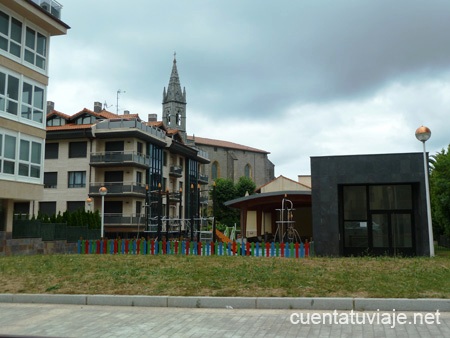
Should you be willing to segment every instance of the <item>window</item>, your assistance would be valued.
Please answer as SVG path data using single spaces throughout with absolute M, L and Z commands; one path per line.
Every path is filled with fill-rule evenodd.
M 20 58 L 21 56 L 22 28 L 22 23 L 14 18 L 11 17 L 4 12 L 0 11 L 0 49 L 10 53 L 15 56 Z
M 39 123 L 43 123 L 44 107 L 44 89 L 33 85 L 23 81 L 22 92 L 21 117 L 27 119 L 35 121 Z
M 47 121 L 47 126 L 60 126 L 65 125 L 65 120 L 63 118 L 59 117 L 55 117 L 48 120 Z
M 96 120 L 96 118 L 94 116 L 88 115 L 87 114 L 81 117 L 76 120 L 76 124 L 80 125 L 87 124 L 93 124 Z
M 44 175 L 44 188 L 55 189 L 57 188 L 57 172 L 45 172 Z
M 70 142 L 69 145 L 69 158 L 86 158 L 87 156 L 87 142 L 83 141 L 85 142 Z
M 4 149 L 3 154 L 4 159 L 3 168 L 3 173 L 10 174 L 15 174 L 15 170 L 16 148 L 16 137 L 9 135 L 5 135 Z
M 105 152 L 123 152 L 124 150 L 124 141 L 108 141 L 110 142 L 105 142 Z
M 216 180 L 218 178 L 219 174 L 219 166 L 217 161 L 213 162 L 213 163 L 211 167 L 211 176 L 213 180 Z
M 142 182 L 142 172 L 138 172 L 140 171 L 136 172 L 136 183 L 141 184 Z
M 45 159 L 58 159 L 59 143 L 46 143 L 45 148 Z
M 244 176 L 248 178 L 251 178 L 252 177 L 251 173 L 252 175 L 251 170 L 251 166 L 249 164 L 245 164 L 247 165 L 244 168 Z
M 45 70 L 46 61 L 47 39 L 45 36 L 28 27 L 26 28 L 25 49 L 25 53 L 24 57 L 25 61 Z
M 40 213 L 45 215 L 52 216 L 56 214 L 56 202 L 39 202 L 39 209 Z
M 6 112 L 13 115 L 18 115 L 18 107 L 19 85 L 19 79 L 11 75 L 8 75 L 0 72 L 0 111 Z
M 19 161 L 19 175 L 33 177 L 38 178 L 40 177 L 41 151 L 41 144 L 36 142 L 31 142 L 27 140 L 20 140 Z
M 85 208 L 85 201 L 68 201 L 67 204 L 67 211 L 72 212 L 74 212 L 81 209 L 84 210 Z
M 137 153 L 140 154 L 138 155 L 143 154 L 143 143 L 141 142 L 137 142 Z
M 71 171 L 73 172 L 69 172 L 68 183 L 68 188 L 84 188 L 86 185 L 86 172 L 84 171 Z

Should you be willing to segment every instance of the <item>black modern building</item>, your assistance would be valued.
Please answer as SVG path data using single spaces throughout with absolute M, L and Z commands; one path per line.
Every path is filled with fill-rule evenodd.
M 423 153 L 391 154 L 311 157 L 313 234 L 316 255 L 343 256 L 367 254 L 384 255 L 429 255 L 429 249 L 425 180 Z

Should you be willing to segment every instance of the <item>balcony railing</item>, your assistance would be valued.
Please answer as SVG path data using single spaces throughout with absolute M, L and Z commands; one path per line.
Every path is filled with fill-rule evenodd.
M 134 164 L 142 166 L 149 167 L 150 165 L 150 160 L 149 156 L 139 153 L 132 151 L 114 151 L 112 152 L 92 153 L 90 157 L 90 163 L 95 166 L 108 165 L 114 164 L 118 165 L 127 164 Z
M 183 168 L 180 166 L 170 166 L 170 169 L 169 174 L 173 176 L 181 177 L 183 173 Z
M 105 225 L 114 225 L 135 226 L 139 226 L 137 225 L 144 226 L 145 224 L 145 215 L 143 214 L 135 214 L 125 215 L 121 213 L 105 213 L 104 216 L 104 221 Z
M 198 180 L 200 184 L 208 184 L 209 180 L 209 179 L 208 175 L 200 174 L 199 175 Z
M 97 130 L 106 130 L 130 128 L 137 129 L 147 134 L 157 138 L 163 141 L 165 140 L 165 133 L 160 129 L 156 127 L 151 126 L 147 126 L 147 125 L 141 122 L 136 119 L 126 119 L 128 120 L 120 119 L 109 119 L 98 123 L 93 127 Z
M 63 6 L 61 4 L 54 0 L 31 0 L 52 15 L 59 19 L 61 19 L 61 14 L 62 8 Z
M 100 187 L 104 187 L 108 188 L 107 195 L 115 194 L 114 195 L 138 194 L 139 195 L 145 196 L 146 190 L 145 186 L 141 183 L 135 182 L 95 182 L 90 184 L 89 190 L 89 194 L 93 195 L 98 194 Z

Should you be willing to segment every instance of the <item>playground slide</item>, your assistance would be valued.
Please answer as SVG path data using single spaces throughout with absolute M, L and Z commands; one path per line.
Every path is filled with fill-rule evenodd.
M 219 240 L 224 243 L 229 244 L 227 243 L 232 243 L 232 240 L 223 233 L 220 231 L 216 229 L 216 235 Z

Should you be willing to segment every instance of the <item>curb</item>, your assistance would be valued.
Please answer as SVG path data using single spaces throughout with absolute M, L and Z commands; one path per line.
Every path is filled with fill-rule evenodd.
M 296 297 L 194 297 L 156 296 L 97 295 L 42 294 L 0 294 L 0 303 L 15 303 L 83 305 L 126 306 L 149 307 L 207 308 L 259 309 L 286 309 L 309 310 L 374 311 L 399 311 L 432 312 L 439 310 L 441 312 L 450 312 L 450 299 L 418 299 L 390 298 L 386 299 L 376 298 L 356 298 Z

